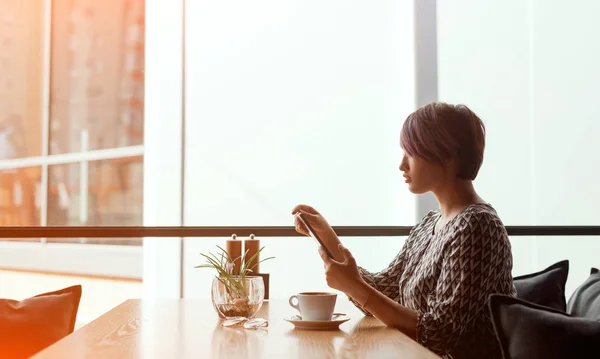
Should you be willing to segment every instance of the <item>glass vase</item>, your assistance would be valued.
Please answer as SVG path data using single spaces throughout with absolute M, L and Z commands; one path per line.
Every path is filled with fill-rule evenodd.
M 240 317 L 251 318 L 255 316 L 262 306 L 264 300 L 265 290 L 264 283 L 262 277 L 244 277 L 234 276 L 229 278 L 221 277 L 215 277 L 212 282 L 211 295 L 212 303 L 220 318 L 227 318 Z

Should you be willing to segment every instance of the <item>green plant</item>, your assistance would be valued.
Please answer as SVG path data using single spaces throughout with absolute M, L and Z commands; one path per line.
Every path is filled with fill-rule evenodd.
M 247 260 L 246 259 L 247 251 L 237 258 L 231 258 L 227 252 L 221 247 L 217 245 L 217 247 L 220 251 L 220 253 L 216 255 L 210 252 L 207 254 L 199 253 L 206 259 L 207 263 L 193 267 L 196 268 L 212 268 L 216 269 L 218 275 L 217 277 L 226 288 L 228 293 L 235 297 L 243 297 L 248 295 L 248 293 L 245 280 L 248 274 L 252 272 L 251 268 L 256 265 L 254 263 L 264 248 L 263 247 L 255 254 Z M 239 259 L 241 264 L 240 273 L 238 274 L 233 273 L 234 262 Z M 257 264 L 273 258 L 276 257 L 269 257 L 259 261 Z

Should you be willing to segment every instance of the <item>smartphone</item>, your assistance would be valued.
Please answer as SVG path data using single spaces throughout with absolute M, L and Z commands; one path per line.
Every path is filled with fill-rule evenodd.
M 318 236 L 314 230 L 303 217 L 301 212 L 298 212 L 295 216 L 299 219 L 302 224 L 307 228 L 310 236 L 316 240 L 318 244 L 320 244 L 328 256 L 332 259 L 334 259 L 333 255 L 331 253 L 324 243 L 323 242 Z

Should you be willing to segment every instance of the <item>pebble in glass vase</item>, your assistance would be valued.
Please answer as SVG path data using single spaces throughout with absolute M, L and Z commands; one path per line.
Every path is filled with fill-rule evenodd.
M 264 283 L 262 277 L 233 276 L 229 278 L 221 277 L 215 277 L 212 282 L 211 295 L 212 303 L 220 318 L 233 318 L 238 317 L 251 318 L 255 316 L 262 306 L 264 299 L 265 292 Z

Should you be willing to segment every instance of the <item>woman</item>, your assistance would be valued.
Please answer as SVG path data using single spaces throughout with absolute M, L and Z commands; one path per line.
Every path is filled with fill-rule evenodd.
M 465 106 L 433 103 L 420 108 L 407 118 L 401 130 L 400 143 L 404 153 L 400 166 L 410 192 L 420 194 L 431 191 L 436 196 L 440 209 L 428 213 L 411 231 L 402 249 L 387 268 L 377 273 L 372 273 L 358 266 L 349 250 L 343 247 L 334 231 L 319 212 L 303 204 L 294 208 L 293 213 L 302 212 L 335 257 L 330 259 L 320 247 L 319 252 L 324 262 L 327 285 L 347 294 L 352 301 L 367 314 L 373 315 L 387 325 L 398 329 L 434 352 L 448 358 L 500 358 L 501 354 L 487 310 L 487 297 L 493 293 L 516 295 L 512 277 L 512 253 L 506 231 L 495 210 L 476 193 L 472 182 L 476 177 L 482 163 L 485 144 L 485 129 L 481 120 Z M 296 231 L 308 235 L 306 228 L 296 220 Z

